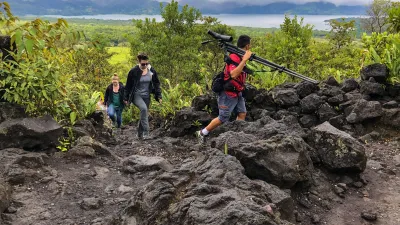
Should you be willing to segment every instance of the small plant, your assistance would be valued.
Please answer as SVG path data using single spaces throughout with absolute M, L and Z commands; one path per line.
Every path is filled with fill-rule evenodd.
M 202 109 L 209 114 L 213 113 L 212 112 L 212 108 L 210 107 L 208 106 L 210 105 L 207 105 Z
M 69 138 L 67 138 L 63 137 L 59 139 L 59 144 L 56 148 L 60 150 L 61 152 L 65 152 L 69 150 L 71 146 L 71 142 L 70 142 Z
M 193 126 L 198 127 L 202 126 L 202 124 L 197 120 L 192 123 Z

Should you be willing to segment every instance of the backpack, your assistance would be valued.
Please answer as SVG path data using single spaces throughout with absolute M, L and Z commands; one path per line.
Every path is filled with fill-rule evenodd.
M 234 87 L 231 85 L 229 81 L 233 78 L 230 77 L 228 80 L 224 80 L 224 74 L 226 66 L 232 64 L 236 66 L 240 65 L 239 64 L 233 61 L 229 56 L 225 55 L 224 60 L 224 61 L 226 64 L 224 67 L 224 69 L 218 73 L 213 77 L 212 82 L 211 88 L 213 92 L 218 93 L 222 92 L 223 91 L 236 91 Z M 253 72 L 245 67 L 243 70 L 247 73 L 250 74 Z M 237 81 L 240 85 L 244 85 L 241 82 Z
M 226 81 L 224 81 L 225 66 L 224 69 L 218 73 L 213 77 L 212 82 L 211 88 L 213 92 L 218 93 L 224 91 L 224 85 Z

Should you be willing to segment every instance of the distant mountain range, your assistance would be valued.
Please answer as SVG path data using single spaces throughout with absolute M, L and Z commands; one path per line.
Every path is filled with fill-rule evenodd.
M 149 14 L 160 14 L 160 2 L 153 0 L 9 0 L 13 13 L 17 15 L 62 15 L 66 16 L 79 15 L 112 14 Z M 324 2 L 315 2 L 303 4 L 297 4 L 285 2 L 273 3 L 261 6 L 244 6 L 233 2 L 231 3 L 216 3 L 205 5 L 198 7 L 203 14 L 283 14 L 287 13 L 291 14 L 334 15 L 360 15 L 365 14 L 366 6 L 336 6 L 335 4 Z M 191 5 L 190 2 L 195 0 L 186 0 L 182 1 Z

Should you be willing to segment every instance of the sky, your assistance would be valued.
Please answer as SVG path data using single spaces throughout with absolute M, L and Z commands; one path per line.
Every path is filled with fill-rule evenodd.
M 333 3 L 337 5 L 366 5 L 373 1 L 371 0 L 321 0 L 270 0 L 197 0 L 197 2 L 202 2 L 203 5 L 206 2 L 214 3 L 233 2 L 240 4 L 247 5 L 264 5 L 275 2 L 288 2 L 297 3 L 302 4 L 300 3 L 315 2 L 329 2 Z M 193 1 L 183 0 L 178 0 L 178 2 L 191 2 Z M 168 2 L 171 0 L 156 0 L 159 1 Z

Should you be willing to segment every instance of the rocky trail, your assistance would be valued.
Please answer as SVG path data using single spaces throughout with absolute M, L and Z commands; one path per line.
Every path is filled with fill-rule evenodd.
M 399 139 L 397 141 L 387 140 L 383 140 L 370 144 L 366 144 L 366 152 L 370 159 L 367 163 L 367 168 L 362 174 L 364 182 L 358 183 L 356 182 L 351 184 L 352 188 L 346 192 L 346 198 L 330 211 L 325 218 L 326 224 L 343 224 L 347 225 L 379 224 L 386 224 L 391 225 L 400 224 L 400 177 L 399 173 L 400 167 L 400 142 Z M 368 221 L 359 216 L 362 214 L 366 218 L 378 218 L 374 223 Z
M 16 176 L 18 172 L 11 174 L 15 183 L 10 205 L 2 215 L 3 224 L 16 224 L 20 225 L 37 224 L 43 225 L 58 224 L 72 225 L 77 224 L 88 224 L 99 225 L 112 224 L 118 212 L 123 211 L 132 195 L 161 173 L 158 169 L 162 168 L 163 159 L 177 166 L 188 160 L 192 160 L 205 154 L 217 154 L 212 152 L 198 151 L 199 147 L 192 138 L 185 140 L 170 138 L 165 138 L 139 142 L 135 137 L 133 127 L 126 127 L 116 137 L 117 143 L 108 149 L 121 158 L 137 155 L 151 157 L 162 157 L 161 162 L 155 162 L 151 165 L 144 165 L 143 171 L 132 173 L 123 171 L 128 169 L 121 165 L 119 161 L 108 155 L 98 155 L 88 158 L 83 158 L 75 156 L 68 156 L 64 153 L 58 153 L 50 154 L 25 152 L 19 149 L 8 149 L 1 152 L 1 165 L 5 165 L 9 162 L 19 157 L 29 161 L 29 165 L 22 162 L 23 168 L 29 168 L 21 174 L 24 178 Z M 400 177 L 398 172 L 400 164 L 400 140 L 382 141 L 366 144 L 366 152 L 370 157 L 365 171 L 361 174 L 362 180 L 357 182 L 350 176 L 338 176 L 331 179 L 346 185 L 343 198 L 338 198 L 322 207 L 317 204 L 311 204 L 312 200 L 305 201 L 300 199 L 297 203 L 296 224 L 340 224 L 347 225 L 382 224 L 393 225 L 400 224 Z M 377 217 L 376 222 L 369 222 L 360 216 L 364 212 L 371 217 Z M 221 153 L 221 157 L 231 158 Z M 166 146 L 163 150 L 157 146 Z M 124 224 L 136 224 L 133 222 L 128 222 Z
M 195 97 L 192 107 L 177 112 L 173 120 L 161 125 L 153 121 L 153 140 L 137 141 L 134 124 L 125 126 L 120 131 L 112 130 L 101 112 L 94 113 L 88 120 L 78 122 L 73 129 L 77 139 L 69 152 L 59 152 L 55 147 L 64 130 L 50 117 L 30 118 L 25 116 L 22 108 L 6 103 L 0 103 L 0 225 L 79 225 L 83 224 L 96 225 L 212 225 L 235 224 L 239 225 L 316 224 L 341 225 L 400 225 L 400 86 L 392 86 L 378 83 L 372 78 L 363 73 L 361 81 L 350 79 L 339 85 L 332 77 L 318 86 L 309 83 L 285 84 L 268 91 L 249 87 L 246 96 L 249 112 L 246 121 L 232 121 L 220 127 L 213 132 L 205 147 L 200 146 L 193 136 L 193 132 L 206 124 L 216 115 L 216 98 L 211 94 Z M 383 68 L 370 68 L 376 75 Z

